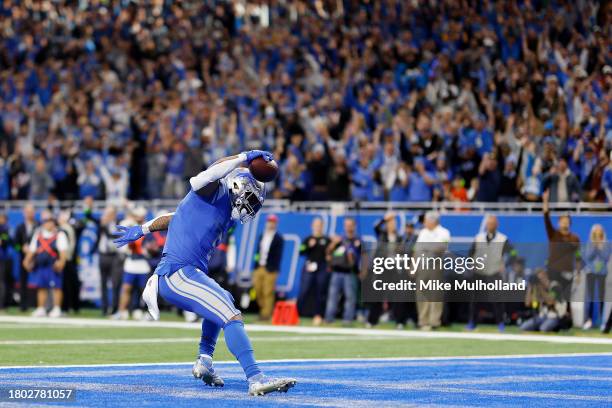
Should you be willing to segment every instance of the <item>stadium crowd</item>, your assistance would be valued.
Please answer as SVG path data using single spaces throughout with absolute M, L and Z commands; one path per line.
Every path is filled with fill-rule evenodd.
M 612 201 L 612 56 L 610 52 L 612 8 L 607 1 L 438 1 L 434 2 L 330 0 L 310 1 L 269 1 L 265 7 L 256 2 L 208 0 L 189 1 L 27 1 L 2 0 L 0 8 L 0 199 L 77 199 L 91 196 L 115 203 L 142 198 L 180 198 L 186 190 L 186 179 L 214 160 L 245 149 L 259 148 L 273 151 L 281 164 L 281 176 L 273 187 L 273 196 L 296 200 L 489 201 L 539 201 L 544 190 L 551 188 L 551 201 Z

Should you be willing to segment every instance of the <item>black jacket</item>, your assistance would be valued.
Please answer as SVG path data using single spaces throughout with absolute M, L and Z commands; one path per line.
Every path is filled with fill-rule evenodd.
M 281 264 L 284 241 L 281 235 L 277 232 L 276 232 L 271 242 L 265 267 L 270 272 L 279 272 Z M 259 267 L 259 260 L 261 255 L 260 250 L 261 243 L 263 236 L 263 234 L 259 236 L 257 243 L 254 267 L 255 268 Z
M 16 229 L 15 232 L 14 243 L 18 251 L 22 252 L 24 248 L 28 246 L 37 227 L 38 227 L 38 223 L 35 222 L 32 229 L 28 235 L 25 223 L 21 223 Z

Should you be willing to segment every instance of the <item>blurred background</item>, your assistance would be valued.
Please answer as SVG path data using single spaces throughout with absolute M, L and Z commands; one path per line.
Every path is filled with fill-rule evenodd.
M 158 262 L 164 242 L 162 233 L 120 252 L 110 242 L 115 223 L 141 223 L 164 211 L 171 211 L 188 190 L 187 180 L 218 158 L 254 148 L 272 151 L 280 166 L 280 178 L 267 185 L 269 201 L 257 220 L 226 235 L 214 258 L 214 276 L 234 293 L 239 305 L 267 321 L 271 317 L 259 301 L 252 277 L 259 268 L 275 274 L 274 299 L 297 301 L 300 316 L 314 316 L 313 324 L 342 319 L 345 324 L 375 325 L 382 321 L 396 322 L 399 329 L 410 321 L 423 329 L 411 305 L 395 310 L 390 303 L 370 305 L 359 303 L 357 264 L 348 267 L 333 259 L 334 250 L 343 245 L 359 252 L 360 241 L 416 240 L 429 210 L 450 233 L 452 242 L 473 242 L 479 234 L 503 234 L 513 243 L 538 243 L 539 253 L 504 253 L 504 269 L 497 272 L 506 279 L 529 278 L 534 290 L 546 284 L 540 269 L 589 300 L 558 312 L 556 330 L 573 327 L 606 329 L 610 307 L 605 305 L 605 289 L 611 285 L 610 247 L 606 237 L 612 229 L 612 102 L 611 7 L 608 1 L 281 1 L 85 1 L 0 1 L 0 244 L 0 308 L 58 317 L 87 306 L 117 319 L 140 318 L 137 288 Z M 446 304 L 440 324 L 465 323 L 470 330 L 481 321 L 498 325 L 526 323 L 557 300 L 531 299 L 500 311 L 490 306 Z M 43 283 L 23 260 L 40 256 L 40 248 L 55 261 L 63 251 L 66 259 L 54 271 L 62 279 Z M 572 242 L 572 258 L 558 268 L 548 242 Z M 282 246 L 262 249 L 262 235 L 268 230 L 279 234 Z M 346 290 L 337 274 L 349 274 L 355 285 Z M 551 222 L 542 213 L 544 197 L 550 202 Z M 49 252 L 39 237 L 51 237 Z M 487 221 L 489 212 L 497 215 L 495 223 Z M 50 285 L 52 297 L 40 297 Z M 133 259 L 145 260 L 134 270 Z

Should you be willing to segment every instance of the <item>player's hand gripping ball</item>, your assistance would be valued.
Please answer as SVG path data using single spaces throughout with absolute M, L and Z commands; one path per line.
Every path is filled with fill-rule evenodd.
M 277 177 L 279 168 L 277 164 L 274 160 L 272 154 L 268 152 L 254 150 L 247 153 L 247 160 L 251 174 L 260 182 L 268 182 L 272 181 Z

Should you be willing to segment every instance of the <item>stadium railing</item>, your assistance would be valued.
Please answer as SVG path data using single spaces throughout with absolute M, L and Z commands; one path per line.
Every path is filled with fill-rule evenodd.
M 298 201 L 292 202 L 288 200 L 270 199 L 264 203 L 264 209 L 271 211 L 300 211 L 325 210 L 335 213 L 342 213 L 346 211 L 373 210 L 395 210 L 418 211 L 437 210 L 443 212 L 467 211 L 477 213 L 492 211 L 528 213 L 541 212 L 543 203 L 519 202 L 414 202 L 387 202 L 383 201 L 367 202 L 351 201 L 343 202 L 321 201 Z M 603 212 L 612 211 L 612 205 L 608 203 L 578 202 L 570 202 L 568 203 L 550 203 L 550 210 L 576 213 Z M 154 212 L 162 210 L 175 208 L 180 200 L 168 199 L 154 199 L 143 201 L 130 201 L 129 206 L 142 206 Z M 23 208 L 26 204 L 31 204 L 37 208 L 47 208 L 50 204 L 46 201 L 0 201 L 0 211 L 18 210 Z M 78 210 L 83 208 L 83 201 L 64 201 L 51 204 L 59 208 L 74 208 Z M 106 201 L 94 201 L 94 210 L 100 210 L 109 205 Z

